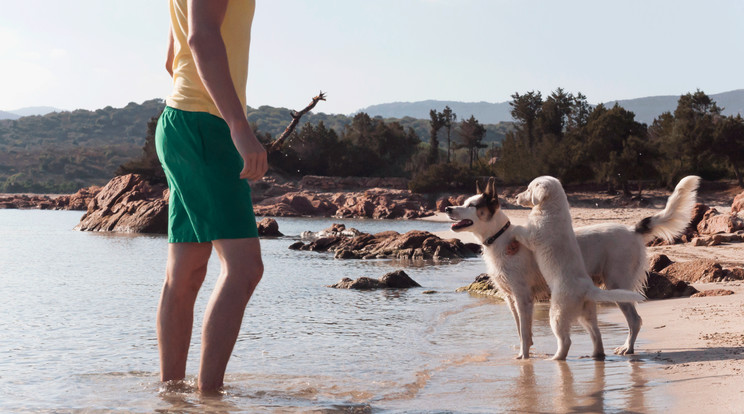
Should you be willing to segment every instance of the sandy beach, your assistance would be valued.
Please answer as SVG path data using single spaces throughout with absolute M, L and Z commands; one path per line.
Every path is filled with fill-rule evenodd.
M 678 413 L 714 412 L 719 413 L 741 413 L 744 408 L 744 281 L 700 284 L 692 284 L 697 290 L 724 289 L 734 291 L 734 295 L 656 300 L 639 304 L 639 312 L 643 319 L 643 325 L 636 350 L 636 357 L 660 362 L 663 369 L 654 371 L 658 377 L 649 379 L 668 386 Z M 734 243 L 708 247 L 696 247 L 688 243 L 668 246 L 648 247 L 648 257 L 659 253 L 667 255 L 672 261 L 681 262 L 697 259 L 713 259 L 728 268 L 744 266 L 744 243 Z M 660 193 L 651 205 L 643 208 L 633 207 L 591 208 L 589 202 L 572 203 L 572 215 L 575 227 L 604 222 L 616 222 L 631 225 L 663 208 L 665 197 Z M 721 212 L 729 212 L 732 197 L 706 197 L 703 193 L 701 201 Z M 512 207 L 507 197 L 505 212 L 515 224 L 524 224 L 530 210 Z M 444 238 L 458 238 L 467 242 L 475 242 L 470 233 L 455 233 L 451 231 L 443 231 L 437 234 Z M 603 316 L 606 322 L 624 325 L 625 321 L 620 312 L 609 312 Z M 449 221 L 442 212 L 429 220 Z

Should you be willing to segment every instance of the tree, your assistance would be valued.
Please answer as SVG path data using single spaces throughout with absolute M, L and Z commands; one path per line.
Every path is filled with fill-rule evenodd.
M 524 95 L 515 92 L 512 96 L 512 101 L 508 104 L 512 107 L 511 114 L 517 125 L 518 134 L 524 140 L 527 147 L 532 148 L 535 141 L 535 133 L 534 129 L 537 116 L 543 104 L 541 93 L 532 91 Z
M 665 184 L 670 187 L 685 175 L 695 174 L 707 179 L 716 179 L 726 175 L 726 168 L 725 161 L 720 163 L 720 158 L 711 150 L 715 137 L 717 119 L 721 118 L 721 108 L 703 92 L 699 90 L 694 93 L 689 93 L 680 97 L 674 113 L 666 113 L 657 118 L 649 129 L 649 134 L 655 144 L 665 151 L 659 165 L 659 171 Z
M 142 148 L 143 154 L 139 159 L 132 160 L 119 166 L 115 173 L 116 176 L 128 174 L 140 174 L 151 183 L 166 183 L 166 178 L 155 147 L 155 137 L 158 121 L 160 114 L 150 118 L 147 124 L 147 129 L 145 143 Z
M 737 115 L 719 119 L 716 126 L 711 151 L 715 154 L 727 160 L 733 170 L 739 186 L 744 188 L 744 179 L 740 170 L 740 166 L 744 163 L 744 120 L 741 115 Z
M 472 114 L 471 117 L 460 124 L 460 133 L 461 147 L 468 149 L 469 157 L 469 167 L 472 168 L 474 159 L 477 159 L 477 154 L 479 149 L 488 147 L 482 143 L 482 141 L 486 130 L 484 126 L 479 123 Z
M 457 116 L 452 110 L 449 106 L 446 106 L 442 113 L 439 115 L 443 122 L 443 126 L 446 130 L 447 134 L 447 163 L 451 163 L 451 153 L 452 149 L 451 142 L 451 132 L 455 122 L 456 122 Z
M 429 164 L 437 164 L 439 157 L 439 146 L 438 133 L 440 129 L 444 126 L 444 120 L 442 114 L 437 112 L 436 110 L 432 109 L 430 112 L 430 129 L 429 152 L 428 160 Z

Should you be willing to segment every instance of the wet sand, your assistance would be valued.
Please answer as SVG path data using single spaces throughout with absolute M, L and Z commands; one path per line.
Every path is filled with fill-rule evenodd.
M 657 384 L 666 388 L 670 395 L 672 412 L 683 413 L 713 412 L 720 413 L 741 413 L 744 406 L 744 282 L 721 282 L 692 285 L 701 291 L 711 289 L 728 289 L 736 293 L 729 296 L 686 298 L 651 301 L 640 304 L 638 309 L 644 323 L 637 342 L 635 359 L 659 361 L 661 369 L 644 371 L 646 384 Z M 744 244 L 737 243 L 708 247 L 695 247 L 689 244 L 652 247 L 648 249 L 649 257 L 658 253 L 666 254 L 673 261 L 685 261 L 703 258 L 716 260 L 725 267 L 744 267 Z M 571 207 L 575 227 L 604 222 L 616 222 L 631 225 L 663 208 L 663 201 L 652 208 L 603 208 Z M 505 212 L 514 224 L 525 224 L 529 209 L 506 208 Z M 600 321 L 625 325 L 625 320 L 620 312 L 602 312 Z M 471 234 L 442 231 L 437 234 L 444 238 L 458 238 L 468 242 L 476 242 Z M 706 203 L 722 212 L 730 212 L 730 202 Z M 449 221 L 443 213 L 428 219 L 438 221 Z

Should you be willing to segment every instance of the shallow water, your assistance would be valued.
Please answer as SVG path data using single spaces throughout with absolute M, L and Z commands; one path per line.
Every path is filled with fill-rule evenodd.
M 502 301 L 454 293 L 454 289 L 469 283 L 486 268 L 479 258 L 452 264 L 418 264 L 387 260 L 358 261 L 333 259 L 331 254 L 290 251 L 287 247 L 305 230 L 318 231 L 337 221 L 366 232 L 446 229 L 446 224 L 417 221 L 379 221 L 277 218 L 283 238 L 261 240 L 266 272 L 249 305 L 229 367 L 223 395 L 205 396 L 193 390 L 200 345 L 198 334 L 193 337 L 185 383 L 168 386 L 159 382 L 155 315 L 165 264 L 167 241 L 161 236 L 84 233 L 71 230 L 81 216 L 81 212 L 0 210 L 0 412 L 78 411 L 183 412 L 586 412 L 662 411 L 669 403 L 665 390 L 649 380 L 657 366 L 647 358 L 610 356 L 602 363 L 583 357 L 592 351 L 588 336 L 577 327 L 567 363 L 544 360 L 556 347 L 547 320 L 547 307 L 539 304 L 536 311 L 534 359 L 515 361 L 518 340 L 512 317 Z M 326 288 L 343 277 L 377 276 L 401 267 L 424 288 L 360 292 Z M 200 319 L 219 270 L 219 262 L 213 256 L 204 288 L 197 301 L 195 334 L 200 332 Z M 625 326 L 602 324 L 602 332 L 607 352 L 624 342 Z M 618 311 L 614 306 L 601 308 L 600 315 Z

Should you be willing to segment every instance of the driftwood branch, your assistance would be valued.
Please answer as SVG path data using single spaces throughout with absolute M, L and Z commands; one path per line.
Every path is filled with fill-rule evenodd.
M 273 142 L 271 144 L 268 149 L 270 151 L 278 151 L 285 140 L 289 137 L 296 127 L 299 122 L 301 117 L 315 107 L 320 100 L 325 101 L 325 95 L 321 90 L 319 95 L 312 98 L 312 102 L 302 110 L 298 112 L 294 111 L 291 112 L 292 120 L 280 137 Z

